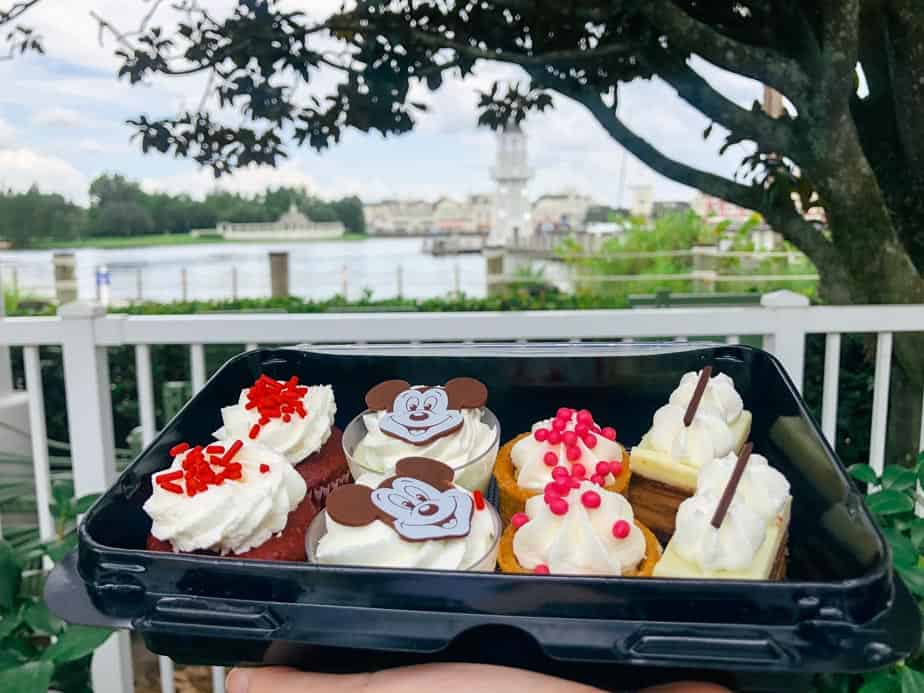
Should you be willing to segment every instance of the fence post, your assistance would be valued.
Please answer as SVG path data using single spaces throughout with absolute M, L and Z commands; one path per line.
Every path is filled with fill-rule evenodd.
M 716 269 L 717 263 L 717 246 L 695 246 L 692 248 L 693 266 L 692 274 L 694 278 L 693 283 L 695 292 L 715 292 L 716 288 L 717 273 Z
M 778 315 L 774 332 L 765 336 L 765 348 L 774 354 L 786 369 L 797 390 L 801 393 L 803 385 L 805 350 L 806 327 L 802 315 L 811 302 L 806 296 L 787 290 L 782 290 L 764 294 L 761 298 L 761 305 L 767 309 L 776 311 Z
M 181 270 L 181 298 L 184 303 L 188 300 L 188 275 L 187 268 L 183 267 Z
M 76 277 L 76 264 L 75 257 L 73 252 L 55 252 L 53 255 L 53 265 L 54 273 L 56 298 L 61 305 L 77 300 L 78 294 L 78 287 Z
M 143 300 L 143 284 L 142 267 L 136 267 L 136 300 L 140 302 Z
M 403 268 L 401 264 L 398 264 L 396 268 L 397 295 L 398 299 L 403 297 Z
M 66 324 L 62 341 L 67 411 L 75 492 L 77 496 L 103 491 L 115 481 L 114 439 L 107 351 L 95 344 L 95 320 L 105 315 L 103 307 L 91 302 L 74 302 L 62 306 L 57 313 Z M 94 655 L 92 663 L 92 684 L 95 693 L 121 693 L 133 690 L 132 665 L 128 632 L 116 632 Z
M 270 272 L 271 294 L 272 298 L 286 298 L 290 295 L 289 272 L 289 252 L 269 252 Z
M 486 265 L 486 291 L 489 296 L 494 295 L 501 292 L 505 286 L 506 258 L 506 251 L 502 248 L 488 248 L 486 247 L 483 252 Z

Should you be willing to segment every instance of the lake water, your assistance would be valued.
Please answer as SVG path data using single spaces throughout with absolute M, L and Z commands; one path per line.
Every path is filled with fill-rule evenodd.
M 349 298 L 358 298 L 366 287 L 378 298 L 389 298 L 398 295 L 398 268 L 401 268 L 403 296 L 417 298 L 442 297 L 459 288 L 469 296 L 485 295 L 485 261 L 480 255 L 434 257 L 421 252 L 422 238 L 290 243 L 222 243 L 109 250 L 79 249 L 74 251 L 80 298 L 91 299 L 96 296 L 95 272 L 97 267 L 107 265 L 111 278 L 110 294 L 113 301 L 137 300 L 139 272 L 143 299 L 162 301 L 179 300 L 182 292 L 181 273 L 185 267 L 187 276 L 187 298 L 192 299 L 231 298 L 233 268 L 237 274 L 237 294 L 241 297 L 265 297 L 270 295 L 269 256 L 270 251 L 289 251 L 290 292 L 295 296 L 318 299 L 342 293 L 345 282 Z M 52 251 L 0 251 L 0 270 L 3 286 L 12 285 L 14 268 L 20 292 L 49 297 L 54 296 Z

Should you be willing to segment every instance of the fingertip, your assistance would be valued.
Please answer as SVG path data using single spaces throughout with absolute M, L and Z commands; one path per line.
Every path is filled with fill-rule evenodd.
M 226 677 L 225 686 L 227 693 L 246 693 L 248 692 L 251 675 L 251 670 L 243 668 L 233 668 Z

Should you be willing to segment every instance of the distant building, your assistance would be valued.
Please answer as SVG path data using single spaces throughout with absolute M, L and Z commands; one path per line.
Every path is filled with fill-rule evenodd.
M 655 201 L 652 206 L 652 217 L 656 219 L 667 215 L 685 212 L 691 208 L 690 203 L 683 201 Z
M 192 236 L 219 235 L 227 240 L 307 240 L 334 239 L 342 237 L 346 231 L 342 222 L 315 222 L 308 219 L 293 203 L 287 212 L 274 222 L 236 223 L 220 221 L 214 229 L 195 229 L 190 232 Z
M 492 172 L 496 185 L 493 214 L 488 245 L 497 247 L 516 243 L 519 237 L 531 234 L 531 205 L 527 195 L 526 187 L 531 175 L 528 163 L 526 136 L 518 125 L 511 124 L 505 127 L 497 136 L 496 162 Z
M 395 199 L 364 205 L 364 212 L 368 230 L 371 235 L 422 235 L 430 232 L 433 224 L 433 203 L 422 200 L 399 200 Z
M 548 194 L 540 196 L 533 205 L 532 212 L 532 222 L 538 226 L 552 225 L 559 228 L 569 228 L 574 229 L 583 228 L 588 211 L 595 204 L 589 196 L 578 194 L 574 189 L 570 189 L 562 194 Z
M 690 206 L 696 214 L 703 218 L 718 222 L 727 220 L 735 222 L 744 222 L 751 218 L 756 212 L 736 205 L 716 197 L 699 192 L 693 199 Z
M 630 210 L 632 215 L 637 217 L 650 218 L 651 216 L 654 203 L 654 187 L 651 185 L 637 185 L 631 187 L 632 193 L 632 201 Z

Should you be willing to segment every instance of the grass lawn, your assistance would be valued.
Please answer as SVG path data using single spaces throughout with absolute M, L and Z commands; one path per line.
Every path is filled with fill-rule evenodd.
M 43 249 L 66 248 L 91 248 L 110 249 L 157 246 L 224 243 L 229 242 L 218 236 L 210 237 L 195 237 L 185 234 L 152 234 L 148 235 L 125 237 L 97 237 L 79 240 L 63 241 L 48 240 L 37 242 L 33 247 Z M 368 238 L 368 235 L 348 233 L 340 238 L 331 240 L 360 240 Z M 256 243 L 273 242 L 275 241 L 252 241 Z M 305 242 L 318 242 L 316 241 L 291 241 L 296 243 Z M 236 243 L 246 243 L 250 241 L 232 241 Z

